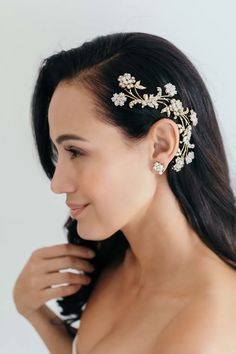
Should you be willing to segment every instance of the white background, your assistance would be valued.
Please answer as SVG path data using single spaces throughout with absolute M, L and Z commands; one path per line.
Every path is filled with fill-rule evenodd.
M 236 173 L 236 143 L 235 139 L 236 119 L 235 99 L 236 57 L 235 41 L 236 33 L 235 17 L 236 9 L 235 1 L 200 0 L 196 1 L 186 0 L 151 1 L 117 0 L 82 1 L 78 0 L 58 1 L 53 0 L 21 1 L 0 0 L 0 151 L 1 220 L 0 225 L 1 254 L 0 259 L 1 279 L 0 300 L 0 352 L 6 354 L 47 354 L 48 350 L 32 326 L 17 313 L 12 298 L 12 291 L 16 278 L 34 249 L 45 246 L 66 242 L 66 237 L 62 227 L 68 215 L 68 210 L 65 204 L 65 195 L 61 196 L 51 193 L 49 180 L 44 174 L 37 158 L 30 126 L 30 101 L 39 65 L 43 58 L 63 49 L 68 49 L 79 45 L 95 36 L 115 32 L 141 31 L 159 35 L 173 42 L 189 57 L 199 70 L 208 88 L 214 103 L 224 141 L 230 168 L 232 184 L 235 191 Z M 50 301 L 50 306 L 56 310 L 55 303 Z

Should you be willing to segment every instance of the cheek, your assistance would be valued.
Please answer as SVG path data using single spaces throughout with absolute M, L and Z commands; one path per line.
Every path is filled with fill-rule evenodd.
M 136 214 L 148 205 L 152 198 L 155 192 L 155 179 L 149 171 L 143 168 L 141 170 L 138 165 L 136 169 L 134 165 L 126 171 L 128 172 L 123 174 L 119 184 L 120 188 L 119 187 L 121 197 L 119 198 L 117 194 L 117 199 L 122 206 L 124 211 L 130 218 Z
M 81 190 L 86 196 L 88 201 L 92 204 L 86 217 L 80 219 L 77 226 L 78 232 L 82 238 L 94 240 L 102 240 L 109 237 L 130 222 L 138 213 L 143 211 L 151 201 L 155 191 L 155 177 L 148 168 L 140 167 L 140 163 L 127 164 L 125 160 L 121 162 L 115 161 L 111 164 L 111 158 L 108 163 L 102 165 L 90 171 L 87 176 L 83 175 L 83 185 L 81 185 Z
M 141 167 L 139 161 L 134 162 L 134 160 L 131 161 L 124 161 L 120 163 L 116 162 L 108 164 L 104 168 L 100 168 L 90 176 L 89 192 L 91 196 L 91 202 L 93 201 L 97 209 L 97 213 L 105 216 L 108 222 L 107 216 L 118 218 L 130 217 L 147 204 L 151 199 L 155 192 L 155 175 L 147 168 Z

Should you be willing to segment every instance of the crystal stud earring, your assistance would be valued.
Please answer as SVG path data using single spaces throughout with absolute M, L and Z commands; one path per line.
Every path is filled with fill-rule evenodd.
M 161 163 L 157 161 L 156 161 L 153 166 L 153 169 L 161 175 L 162 173 L 163 175 L 164 169 L 164 165 Z

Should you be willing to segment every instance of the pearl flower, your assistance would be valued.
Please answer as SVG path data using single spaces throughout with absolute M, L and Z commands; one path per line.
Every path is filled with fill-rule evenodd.
M 187 164 L 191 163 L 194 158 L 194 152 L 190 151 L 192 152 L 189 152 L 187 156 L 186 155 L 185 160 Z
M 134 87 L 134 83 L 136 82 L 135 77 L 131 76 L 131 74 L 127 73 L 123 74 L 125 75 L 121 75 L 118 77 L 119 85 L 119 86 L 124 88 L 127 87 L 129 89 Z
M 168 95 L 172 97 L 173 96 L 176 94 L 177 94 L 176 88 L 173 84 L 169 83 L 165 85 L 164 84 L 165 90 L 165 91 Z
M 127 98 L 124 93 L 120 92 L 119 94 L 115 93 L 113 95 L 111 99 L 117 107 L 118 105 L 123 106 L 125 102 L 127 99 Z
M 194 127 L 195 126 L 196 126 L 198 122 L 198 120 L 196 112 L 192 109 L 190 111 L 190 119 L 192 122 Z
M 173 169 L 177 172 L 179 172 L 182 168 L 184 165 L 184 161 L 183 157 L 177 157 L 176 159 L 176 163 L 173 167 Z
M 171 102 L 170 108 L 174 113 L 176 116 L 184 114 L 183 113 L 183 109 L 182 102 L 179 100 L 173 99 L 169 102 Z
M 183 133 L 183 142 L 187 145 L 189 145 L 190 137 L 191 139 L 192 129 L 190 125 L 185 129 L 185 131 Z

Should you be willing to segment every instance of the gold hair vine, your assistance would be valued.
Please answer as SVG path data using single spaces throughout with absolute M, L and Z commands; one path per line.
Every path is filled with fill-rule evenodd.
M 179 132 L 182 136 L 182 140 L 178 142 L 183 145 L 181 150 L 179 147 L 176 154 L 175 165 L 171 168 L 177 172 L 181 170 L 184 165 L 184 160 L 188 165 L 194 158 L 194 151 L 187 151 L 191 148 L 192 150 L 196 145 L 190 144 L 190 140 L 192 133 L 192 126 L 196 126 L 198 122 L 197 114 L 192 108 L 189 112 L 189 108 L 184 109 L 180 100 L 166 98 L 168 97 L 172 97 L 177 94 L 176 87 L 170 83 L 164 84 L 166 95 L 162 95 L 162 88 L 157 86 L 157 95 L 149 94 L 144 94 L 142 99 L 136 89 L 143 90 L 147 88 L 140 84 L 140 80 L 136 81 L 135 77 L 129 73 L 125 73 L 118 77 L 119 84 L 128 94 L 122 92 L 118 93 L 114 93 L 111 99 L 116 106 L 123 106 L 128 97 L 132 99 L 129 103 L 129 107 L 132 108 L 136 104 L 142 104 L 142 108 L 146 106 L 157 109 L 160 103 L 165 106 L 161 111 L 161 113 L 166 112 L 168 117 L 172 114 L 175 121 L 179 116 L 180 123 L 178 124 Z M 131 91 L 133 87 L 137 96 Z M 186 114 L 190 113 L 189 118 Z

